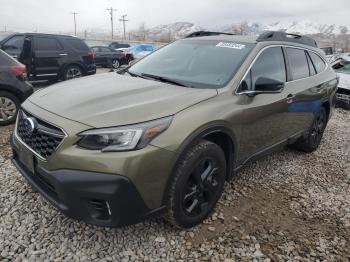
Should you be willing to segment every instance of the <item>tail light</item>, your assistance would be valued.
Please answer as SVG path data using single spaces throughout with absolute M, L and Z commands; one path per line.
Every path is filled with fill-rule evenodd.
M 18 66 L 14 66 L 10 67 L 10 70 L 16 74 L 22 76 L 26 73 L 26 69 L 25 66 L 21 65 L 16 65 Z
M 26 79 L 26 67 L 23 65 L 15 65 L 17 66 L 12 66 L 10 67 L 10 71 L 16 74 L 18 79 L 23 81 L 24 80 Z
M 89 56 L 87 57 L 94 59 L 95 57 L 95 53 L 93 51 L 89 51 L 87 55 Z

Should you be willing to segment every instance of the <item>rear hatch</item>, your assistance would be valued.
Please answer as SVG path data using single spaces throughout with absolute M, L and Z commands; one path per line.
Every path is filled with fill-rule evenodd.
M 82 57 L 83 61 L 86 65 L 90 65 L 95 63 L 94 58 L 94 54 L 87 45 L 84 41 L 78 38 L 72 38 L 74 37 L 66 39 L 66 40 L 73 49 L 77 52 L 78 52 L 81 57 Z

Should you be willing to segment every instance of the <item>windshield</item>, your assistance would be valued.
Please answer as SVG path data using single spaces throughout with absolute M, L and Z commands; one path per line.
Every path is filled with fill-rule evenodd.
M 208 40 L 190 40 L 186 39 L 177 41 L 160 49 L 141 60 L 128 69 L 132 74 L 139 75 L 146 74 L 158 76 L 174 80 L 188 86 L 199 88 L 220 88 L 227 84 L 232 78 L 246 57 L 254 46 L 254 44 L 248 43 L 244 43 L 224 42 Z
M 350 62 L 341 62 L 343 63 L 339 63 L 333 66 L 333 68 L 336 72 L 341 73 L 350 74 Z
M 0 33 L 0 41 L 1 41 L 10 35 L 9 33 Z

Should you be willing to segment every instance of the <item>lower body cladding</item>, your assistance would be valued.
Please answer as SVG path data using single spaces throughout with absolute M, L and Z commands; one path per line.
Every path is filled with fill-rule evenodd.
M 148 217 L 158 215 L 165 210 L 164 206 L 150 208 L 145 202 L 143 198 L 133 183 L 126 177 L 121 175 L 84 171 L 66 169 L 62 169 L 51 171 L 47 170 L 40 165 L 35 157 L 31 156 L 33 161 L 33 165 L 28 165 L 28 160 L 23 161 L 23 152 L 28 155 L 30 152 L 14 135 L 11 140 L 13 151 L 13 162 L 19 171 L 37 191 L 43 195 L 48 201 L 62 211 L 63 213 L 72 218 L 83 221 L 89 224 L 112 227 L 133 224 L 142 221 Z

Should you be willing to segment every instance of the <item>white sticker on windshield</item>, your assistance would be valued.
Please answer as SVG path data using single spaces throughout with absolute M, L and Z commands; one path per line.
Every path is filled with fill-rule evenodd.
M 236 43 L 228 42 L 221 42 L 216 45 L 218 47 L 223 47 L 237 49 L 241 50 L 241 49 L 245 48 L 245 45 Z

